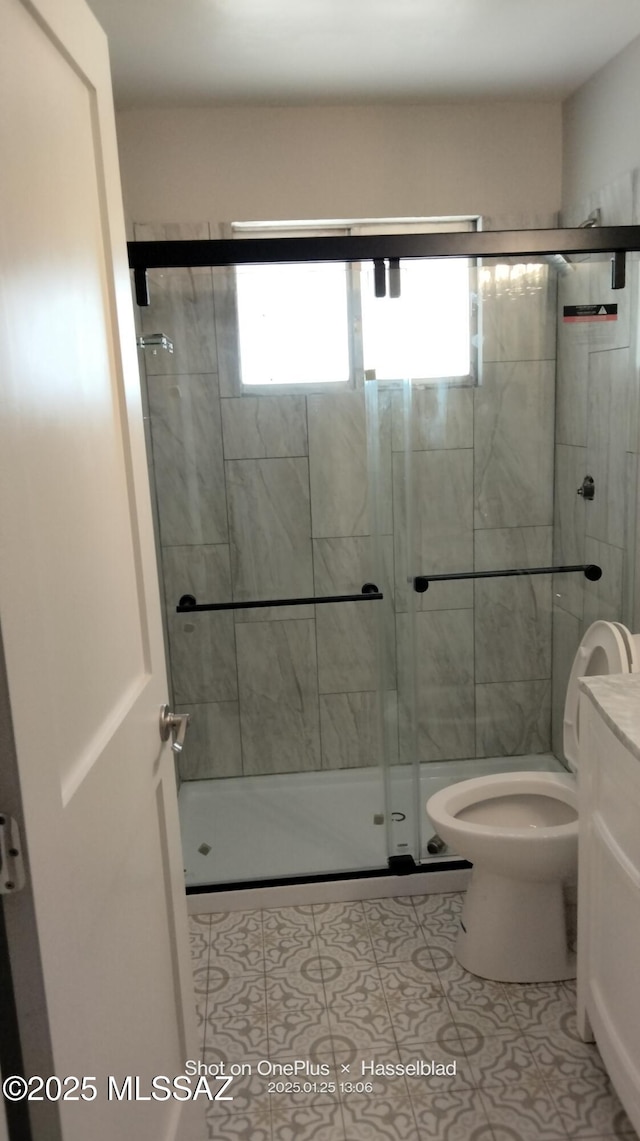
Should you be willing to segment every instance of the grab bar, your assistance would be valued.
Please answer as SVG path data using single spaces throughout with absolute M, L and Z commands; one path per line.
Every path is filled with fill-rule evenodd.
M 423 593 L 427 590 L 431 582 L 517 576 L 582 572 L 589 581 L 598 581 L 602 576 L 602 568 L 595 564 L 580 564 L 559 566 L 509 569 L 490 571 L 466 572 L 447 574 L 422 575 L 414 577 L 413 582 L 415 592 Z
M 362 587 L 361 593 L 330 596 L 311 597 L 287 599 L 270 599 L 239 602 L 198 604 L 194 595 L 185 594 L 181 597 L 176 608 L 176 613 L 190 613 L 202 611 L 214 611 L 286 606 L 382 600 L 384 596 L 378 589 L 377 585 L 372 583 L 365 583 Z

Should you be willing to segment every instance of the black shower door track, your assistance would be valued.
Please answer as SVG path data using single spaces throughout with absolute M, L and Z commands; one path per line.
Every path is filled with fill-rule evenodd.
M 337 261 L 355 262 L 380 258 L 420 258 L 532 256 L 547 254 L 582 254 L 628 252 L 640 250 L 640 226 L 451 232 L 447 233 L 298 237 L 137 241 L 128 243 L 130 269 L 217 266 L 278 262 Z
M 220 267 L 248 264 L 381 261 L 387 259 L 467 257 L 471 259 L 513 256 L 532 257 L 555 254 L 579 255 L 611 253 L 614 263 L 613 288 L 622 288 L 624 284 L 625 253 L 640 250 L 640 226 L 457 232 L 453 233 L 261 238 L 142 241 L 128 243 L 129 268 L 133 270 L 138 305 L 150 304 L 146 276 L 148 270 L 162 268 Z
M 400 873 L 388 868 L 371 869 L 347 872 L 321 873 L 304 876 L 275 877 L 270 879 L 248 880 L 208 884 L 186 885 L 186 896 L 218 892 L 253 890 L 259 888 L 297 886 L 318 883 L 379 878 L 387 878 L 391 876 L 406 878 L 418 874 L 429 874 L 441 871 L 471 870 L 472 864 L 460 858 L 453 857 L 433 861 L 423 864 L 418 864 L 410 872 Z

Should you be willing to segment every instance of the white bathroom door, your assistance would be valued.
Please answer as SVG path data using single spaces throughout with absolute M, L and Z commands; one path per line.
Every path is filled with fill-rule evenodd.
M 179 1076 L 196 1047 L 173 755 L 159 740 L 158 715 L 167 690 L 130 290 L 106 39 L 83 0 L 0 0 L 0 618 L 6 658 L 11 718 L 46 1009 L 42 1033 L 50 1036 L 56 1075 L 92 1079 L 98 1098 L 58 1101 L 62 1141 L 184 1141 L 192 1109 L 175 1100 L 141 1100 L 108 1098 L 108 1078 L 140 1077 L 139 1092 L 145 1098 L 152 1075 Z

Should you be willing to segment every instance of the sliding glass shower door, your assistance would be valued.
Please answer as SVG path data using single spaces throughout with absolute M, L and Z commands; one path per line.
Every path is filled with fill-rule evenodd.
M 392 481 L 398 745 L 387 745 L 389 804 L 412 822 L 409 851 L 418 863 L 444 855 L 424 808 L 430 795 L 455 781 L 517 769 L 563 769 L 562 718 L 568 671 L 584 629 L 597 618 L 621 620 L 632 581 L 636 482 L 637 381 L 630 363 L 629 307 L 635 294 L 637 263 L 630 264 L 626 289 L 614 288 L 610 256 L 596 255 L 586 259 L 504 257 L 467 264 L 468 325 L 449 335 L 467 339 L 468 366 L 462 375 L 424 376 L 415 367 L 405 380 L 377 380 L 379 400 L 386 387 L 392 403 Z M 400 263 L 399 287 L 375 301 L 381 311 L 400 304 L 406 268 Z M 432 329 L 430 297 L 425 289 L 419 332 L 427 341 Z
M 391 417 L 390 447 L 392 575 L 387 598 L 377 617 L 388 625 L 395 649 L 394 673 L 389 668 L 381 688 L 393 691 L 393 731 L 387 702 L 386 747 L 386 780 L 390 822 L 389 851 L 393 866 L 409 868 L 440 853 L 425 813 L 425 799 L 434 779 L 449 784 L 448 762 L 475 756 L 473 665 L 473 583 L 444 581 L 428 590 L 415 589 L 418 576 L 464 572 L 473 568 L 473 392 L 479 376 L 477 282 L 476 267 L 467 258 L 401 261 L 387 266 L 384 275 L 366 291 L 376 337 L 365 348 L 365 368 L 376 371 L 371 384 L 371 402 L 389 402 Z M 384 520 L 379 516 L 377 532 L 384 534 Z
M 383 576 L 393 559 L 388 524 L 384 543 L 376 534 L 376 500 L 384 481 L 374 463 L 386 462 L 373 442 L 355 337 L 353 270 L 343 265 L 251 266 L 238 269 L 180 269 L 149 272 L 150 305 L 141 311 L 144 356 L 160 572 L 164 591 L 168 652 L 175 711 L 192 714 L 184 750 L 177 758 L 187 885 L 262 882 L 386 869 L 388 849 L 382 740 L 387 722 L 379 657 L 390 650 L 380 638 L 376 609 L 384 604 Z M 378 430 L 389 440 L 390 410 L 381 414 Z M 172 352 L 154 343 L 154 333 L 172 341 Z M 326 328 L 328 314 L 336 317 L 330 337 Z

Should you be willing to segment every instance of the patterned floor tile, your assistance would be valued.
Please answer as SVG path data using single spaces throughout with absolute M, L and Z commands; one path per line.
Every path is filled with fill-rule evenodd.
M 216 1048 L 217 1044 L 229 1054 L 236 1053 L 232 1060 L 238 1062 L 245 1060 L 245 1054 L 250 1050 L 253 1055 L 257 1052 L 265 1056 L 268 1048 L 266 992 L 264 976 L 259 974 L 223 977 L 224 972 L 218 972 L 211 987 L 211 970 L 209 980 L 210 985 L 206 1021 L 205 1046 Z
M 527 1045 L 532 1054 L 539 1072 L 547 1081 L 587 1077 L 605 1073 L 604 1064 L 595 1044 L 584 1042 L 575 1035 L 567 1034 L 561 1026 L 550 1025 L 528 1030 L 526 1034 Z
M 325 1035 L 324 1042 L 315 1052 L 313 1058 L 305 1053 L 305 1062 L 309 1064 L 305 1070 L 300 1069 L 301 1076 L 298 1080 L 322 1082 L 333 1081 L 335 1077 L 335 1069 L 332 1046 L 329 1037 Z M 300 1058 L 297 1052 L 289 1055 L 283 1054 L 278 1057 L 278 1063 L 293 1063 Z
M 313 914 L 310 908 L 289 907 L 281 909 L 263 911 L 263 932 L 265 963 L 267 969 L 289 967 L 299 970 L 299 964 L 319 954 L 315 931 Z
M 348 1102 L 357 1098 L 372 1099 L 376 1098 L 401 1097 L 408 1099 L 408 1088 L 406 1078 L 402 1075 L 395 1072 L 389 1073 L 371 1072 L 372 1068 L 394 1067 L 400 1064 L 399 1053 L 395 1047 L 390 1047 L 388 1051 L 379 1051 L 375 1055 L 362 1051 L 335 1053 L 337 1083 L 344 1088 L 340 1090 L 341 1099 Z M 346 1064 L 348 1072 L 343 1072 Z
M 507 1029 L 519 1030 L 519 1024 L 508 1001 L 502 984 L 490 982 L 465 972 L 462 977 L 446 979 L 443 984 L 454 1020 L 462 1037 L 479 1033 L 486 1037 Z
M 422 1104 L 436 1092 L 453 1092 L 460 1089 L 474 1088 L 477 1084 L 471 1064 L 465 1055 L 461 1039 L 454 1037 L 426 1045 L 400 1047 L 400 1059 L 404 1064 L 421 1063 L 432 1070 L 406 1077 L 410 1099 L 417 1104 Z M 438 1072 L 442 1067 L 446 1067 L 447 1073 Z
M 251 1074 L 234 1077 L 229 1085 L 225 1087 L 223 1094 L 224 1099 L 231 1097 L 233 1101 L 223 1100 L 210 1102 L 207 1108 L 207 1117 L 263 1113 L 269 1108 L 268 1078 L 257 1073 L 254 1066 Z M 221 1092 L 223 1079 L 219 1079 L 212 1075 L 207 1077 L 210 1088 L 214 1094 Z M 213 1054 L 207 1050 L 203 1060 L 213 1068 Z
M 320 956 L 337 959 L 344 965 L 357 967 L 374 960 L 373 949 L 363 907 L 360 902 L 318 905 L 314 907 L 314 919 Z
M 461 912 L 464 899 L 464 893 L 438 893 L 417 895 L 411 897 L 418 919 L 421 923 L 432 918 L 457 918 Z
M 328 1036 L 330 1031 L 322 980 L 310 980 L 295 970 L 267 977 L 266 983 L 268 1032 L 270 1053 L 274 1057 L 295 1052 L 303 1058 L 305 1052 L 317 1039 L 319 1033 Z
M 437 950 L 442 949 L 455 957 L 459 931 L 459 926 L 451 927 L 446 927 L 443 925 L 436 928 L 430 929 L 424 926 L 422 928 L 425 944 L 432 953 Z
M 560 1028 L 569 1035 L 577 1038 L 577 1031 L 575 1009 L 575 1001 L 561 982 L 547 984 L 503 984 L 510 1005 L 520 1027 L 525 1033 L 532 1029 L 549 1025 Z
M 246 911 L 248 912 L 212 913 L 208 937 L 210 946 L 210 962 L 219 964 L 230 974 L 238 974 L 247 971 L 256 971 L 264 969 L 264 953 L 262 923 L 262 915 L 260 911 Z
M 455 942 L 448 940 L 434 940 L 429 943 L 428 950 L 435 968 L 443 980 L 456 981 L 460 979 L 478 977 L 472 975 L 461 966 L 455 955 Z
M 415 897 L 409 896 L 402 896 L 394 897 L 383 896 L 365 901 L 365 907 L 372 906 L 387 914 L 400 916 L 412 914 L 415 915 L 415 906 L 414 901 Z
M 493 1141 L 486 1110 L 478 1090 L 469 1089 L 452 1092 L 438 1092 L 424 1099 L 424 1103 L 414 1105 L 419 1141 L 480 1141 Z
M 318 953 L 315 945 L 304 953 L 300 951 L 288 966 L 278 966 L 275 959 L 271 962 L 267 962 L 266 969 L 267 977 L 279 977 L 285 972 L 297 974 L 312 983 L 322 993 L 323 979 L 325 970 L 329 971 L 334 969 L 333 962 L 328 960 L 328 956 Z
M 207 1028 L 207 1009 L 208 997 L 205 991 L 201 992 L 195 991 L 195 1016 L 198 1039 L 200 1045 L 204 1044 Z
M 197 998 L 208 993 L 208 981 L 209 973 L 208 964 L 200 966 L 195 966 L 192 972 L 194 992 Z
M 323 981 L 321 971 L 320 960 L 315 958 L 310 961 L 314 964 L 310 969 L 278 968 L 267 972 L 265 982 L 267 995 L 272 1001 L 276 1000 L 281 1003 L 288 1000 L 311 1000 L 325 1005 L 325 997 Z
M 335 1104 L 340 1100 L 332 1055 L 325 1055 L 306 1067 L 309 1060 L 305 1052 L 304 1060 L 298 1056 L 287 1058 L 278 1052 L 277 1067 L 281 1065 L 294 1067 L 298 1062 L 299 1069 L 294 1073 L 289 1074 L 273 1073 L 268 1077 L 263 1077 L 264 1090 L 271 1099 L 272 1111 L 274 1104 L 284 1109 L 328 1103 Z M 305 1062 L 304 1068 L 299 1064 Z
M 572 1138 L 598 1137 L 603 1135 L 622 1136 L 630 1134 L 635 1139 L 635 1132 L 615 1092 L 607 1075 L 598 1073 L 583 1077 L 549 1082 L 549 1089 L 566 1132 Z
M 345 1133 L 340 1103 L 332 1104 L 302 1105 L 294 1107 L 278 1102 L 276 1094 L 272 1100 L 272 1128 L 274 1141 L 345 1141 Z
M 216 1141 L 611 1141 L 638 1141 L 592 1044 L 582 1042 L 577 1034 L 574 982 L 528 985 L 492 983 L 467 973 L 454 957 L 463 894 L 431 895 L 188 917 L 197 1017 L 206 1062 L 252 1062 L 254 1074 L 235 1080 L 234 1103 L 213 1102 L 206 1109 L 208 1136 Z M 266 1058 L 279 1063 L 306 1058 L 329 1065 L 336 1094 L 282 1092 L 268 1095 L 268 1081 L 282 1079 L 256 1073 L 257 1062 Z M 455 1065 L 454 1075 L 362 1075 L 361 1061 L 388 1063 L 424 1061 Z M 373 1081 L 373 1093 L 357 1087 L 363 1080 Z M 353 1083 L 340 1094 L 339 1083 Z
M 205 1056 L 209 1056 L 214 1060 L 218 1058 L 229 1063 L 242 1063 L 247 1062 L 255 1064 L 262 1059 L 269 1056 L 267 1026 L 260 1032 L 256 1032 L 249 1036 L 237 1031 L 233 1025 L 212 1025 L 209 1020 L 206 1025 L 206 1032 L 204 1052 Z
M 207 1111 L 207 1125 L 209 1141 L 272 1141 L 271 1118 L 270 1108 L 267 1103 L 264 1108 L 245 1112 L 233 1113 L 222 1115 Z
M 424 944 L 414 949 L 409 958 L 409 962 L 411 963 L 422 972 L 425 982 L 429 982 L 434 985 L 440 984 L 437 967 L 431 950 Z
M 375 1097 L 363 1098 L 346 1095 L 342 1103 L 346 1141 L 420 1141 L 413 1108 L 407 1096 L 393 1094 L 384 1098 Z
M 322 981 L 328 985 L 338 980 L 345 970 L 354 969 L 376 970 L 375 962 L 370 960 L 356 962 L 348 955 L 339 950 L 335 952 L 327 953 L 320 952 L 319 961 Z
M 242 1003 L 244 994 L 253 996 L 261 991 L 265 993 L 265 977 L 263 972 L 256 971 L 230 975 L 224 967 L 214 961 L 209 964 L 207 975 L 207 991 L 210 997 L 210 1006 L 219 1008 L 219 1014 L 224 1017 L 224 1008 L 229 1007 L 229 1017 L 235 1017 L 237 1002 Z
M 395 1036 L 399 1045 L 407 1041 L 434 1040 L 439 1029 L 452 1022 L 452 1013 L 441 987 L 425 979 L 423 970 L 410 962 L 402 962 L 395 964 L 380 964 L 380 977 Z
M 534 1062 L 527 1040 L 519 1030 L 505 1030 L 487 1037 L 479 1034 L 475 1036 L 466 1036 L 461 1040 L 466 1060 L 472 1072 L 474 1086 L 482 1087 L 525 1084 L 538 1081 L 541 1075 Z
M 503 1085 L 497 1086 L 483 1087 L 478 1091 L 481 1095 L 491 1126 L 511 1131 L 509 1135 L 516 1141 L 554 1141 L 566 1139 L 566 1131 L 563 1121 L 554 1101 L 544 1082 L 538 1081 L 511 1087 Z
M 334 1034 L 347 1037 L 353 1043 L 363 1048 L 395 1042 L 388 1010 L 377 969 L 370 966 L 359 968 L 346 968 L 334 979 L 325 981 L 325 992 L 330 1025 Z
M 456 994 L 457 984 L 470 984 L 471 990 L 475 989 L 482 980 L 465 970 L 459 963 L 455 955 L 455 943 L 432 942 L 427 949 L 431 960 L 431 968 L 429 968 L 425 957 L 421 956 L 420 961 L 425 971 L 443 990 L 447 995 L 451 989 L 452 994 Z M 416 955 L 414 961 L 419 960 Z
M 206 968 L 208 964 L 210 947 L 208 933 L 208 928 L 200 927 L 196 928 L 189 924 L 189 943 L 192 966 L 194 970 L 202 967 Z
M 230 1047 L 224 1046 L 224 1037 L 221 1033 L 215 1035 L 215 1044 L 203 1047 L 202 1059 L 213 1071 L 213 1067 L 223 1063 L 227 1070 L 234 1064 L 250 1064 L 254 1072 L 257 1072 L 257 1065 L 269 1056 L 266 1052 L 249 1047 L 240 1054 L 235 1043 L 227 1043 Z
M 353 1081 L 362 1079 L 361 1066 L 362 1061 L 381 1063 L 400 1063 L 400 1054 L 396 1043 L 393 1039 L 379 1044 L 363 1047 L 345 1034 L 337 1033 L 333 1037 L 333 1042 L 336 1080 Z
M 212 916 L 211 913 L 204 913 L 200 914 L 188 914 L 188 927 L 190 931 L 195 931 L 209 928 L 211 923 Z
M 446 1050 L 458 1050 L 457 1055 L 460 1059 L 465 1057 L 462 1040 L 455 1024 L 452 1020 L 436 1030 L 435 1035 L 431 1034 L 426 1038 L 421 1037 L 413 1041 L 409 1039 L 403 1040 L 399 1048 L 404 1052 L 409 1051 L 419 1051 L 425 1056 L 433 1055 L 433 1051 L 447 1043 Z
M 449 946 L 455 943 L 459 929 L 462 898 L 458 892 L 445 895 L 413 897 L 418 921 L 423 931 L 427 945 L 442 943 Z
M 278 1061 L 293 1050 L 297 1053 L 299 1058 L 315 1058 L 320 1053 L 324 1053 L 331 1042 L 331 1032 L 328 1020 L 322 1006 L 307 1003 L 307 1009 L 289 1010 L 279 1019 L 275 1018 L 269 1021 L 269 1056 Z
M 375 957 L 378 962 L 397 962 L 409 959 L 414 951 L 422 948 L 425 944 L 424 934 L 417 920 L 414 908 L 407 904 L 401 905 L 399 900 L 386 899 L 382 900 L 365 901 L 363 908 Z

